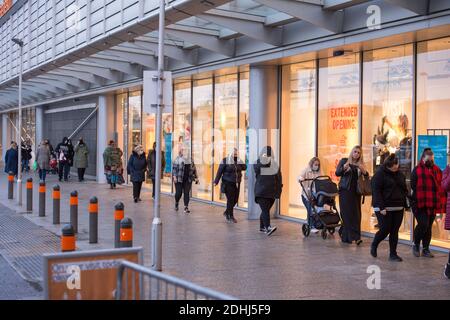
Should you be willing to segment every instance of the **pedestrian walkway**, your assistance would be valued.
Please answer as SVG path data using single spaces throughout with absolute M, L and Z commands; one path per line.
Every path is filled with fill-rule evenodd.
M 450 283 L 443 275 L 443 268 L 448 254 L 437 252 L 435 259 L 417 258 L 413 257 L 409 246 L 399 245 L 399 255 L 405 259 L 402 263 L 388 262 L 387 242 L 380 244 L 378 260 L 369 255 L 370 239 L 366 238 L 361 246 L 341 244 L 337 235 L 324 241 L 319 235 L 303 239 L 299 224 L 279 219 L 272 221 L 279 228 L 271 237 L 259 232 L 259 221 L 248 221 L 244 212 L 236 211 L 237 224 L 227 224 L 222 214 L 225 208 L 193 201 L 190 207 L 192 213 L 187 215 L 173 209 L 173 199 L 168 196 L 162 196 L 161 213 L 163 224 L 163 272 L 242 299 L 450 299 Z M 141 203 L 133 203 L 131 187 L 121 186 L 111 191 L 108 186 L 89 182 L 81 184 L 75 181 L 61 184 L 61 223 L 69 222 L 69 193 L 76 189 L 79 193 L 79 233 L 77 245 L 80 250 L 112 248 L 114 244 L 113 221 L 114 205 L 121 200 L 125 205 L 125 215 L 134 220 L 134 245 L 145 247 L 145 265 L 150 267 L 151 230 L 153 203 L 148 189 L 144 191 Z M 57 182 L 55 176 L 50 176 L 47 182 L 47 216 L 41 219 L 37 214 L 38 203 L 37 182 L 35 182 L 34 214 L 22 214 L 26 219 L 58 235 L 62 225 L 52 226 L 50 189 Z M 91 196 L 99 197 L 99 244 L 88 245 L 88 203 Z M 367 288 L 368 266 L 377 265 L 381 271 L 381 288 L 373 291 Z M 17 211 L 16 200 L 7 200 L 6 185 L 6 175 L 1 174 L 0 182 L 0 202 Z

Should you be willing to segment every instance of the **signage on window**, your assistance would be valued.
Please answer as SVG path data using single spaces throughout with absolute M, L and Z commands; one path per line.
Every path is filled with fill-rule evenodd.
M 6 13 L 7 12 L 11 9 L 12 5 L 12 0 L 3 0 L 0 5 L 0 17 L 4 16 Z

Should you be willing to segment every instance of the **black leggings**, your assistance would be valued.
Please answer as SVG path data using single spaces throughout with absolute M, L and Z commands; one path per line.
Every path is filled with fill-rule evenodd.
M 236 204 L 237 204 L 239 195 L 239 186 L 235 184 L 237 183 L 227 182 L 223 182 L 225 185 L 225 192 L 227 199 L 227 203 L 226 216 L 228 217 L 232 217 L 234 216 L 233 209 Z
M 175 194 L 175 198 L 176 204 L 178 204 L 180 199 L 181 199 L 182 194 L 184 194 L 184 206 L 187 207 L 188 207 L 190 198 L 190 192 L 192 184 L 192 182 L 186 181 L 182 183 L 175 183 L 176 192 Z
M 135 199 L 139 199 L 140 197 L 141 190 L 143 182 L 141 181 L 139 182 L 132 182 L 133 186 L 133 198 Z
M 260 228 L 266 228 L 270 227 L 270 211 L 275 201 L 275 199 L 269 198 L 263 198 L 259 197 L 255 200 L 259 205 L 262 211 L 261 210 L 260 221 Z
M 378 219 L 379 226 L 379 230 L 376 234 L 373 241 L 373 246 L 377 248 L 380 242 L 382 242 L 389 234 L 389 239 L 390 255 L 397 255 L 398 233 L 403 220 L 404 210 L 398 211 L 390 211 L 383 215 L 376 211 L 376 215 Z
M 434 214 L 429 215 L 427 208 L 420 208 L 422 209 L 416 208 L 414 215 L 417 221 L 417 225 L 414 231 L 414 242 L 416 246 L 420 246 L 421 241 L 424 249 L 428 249 L 431 242 L 432 236 L 432 228 L 435 218 Z

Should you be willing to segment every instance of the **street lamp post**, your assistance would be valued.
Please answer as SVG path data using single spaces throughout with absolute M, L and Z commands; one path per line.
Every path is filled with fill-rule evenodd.
M 18 168 L 17 191 L 17 201 L 19 206 L 22 205 L 22 158 L 21 160 L 22 154 L 21 150 L 22 140 L 21 138 L 22 134 L 22 84 L 23 62 L 23 45 L 24 45 L 23 41 L 17 38 L 13 38 L 12 41 L 19 46 L 19 53 L 20 57 L 19 68 L 19 77 L 18 100 L 18 110 L 19 116 L 18 114 L 19 119 L 18 128 Z
M 152 225 L 152 269 L 159 271 L 162 271 L 162 221 L 160 217 L 160 197 L 161 175 L 161 131 L 162 121 L 163 95 L 164 67 L 164 37 L 165 15 L 165 0 L 160 0 L 159 26 L 158 53 L 158 88 L 156 122 L 156 144 L 155 185 L 154 214 Z

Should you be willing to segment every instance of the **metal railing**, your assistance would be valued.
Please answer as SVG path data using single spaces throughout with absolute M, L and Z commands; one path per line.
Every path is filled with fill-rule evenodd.
M 237 298 L 192 283 L 151 269 L 146 268 L 141 265 L 127 261 L 123 261 L 118 268 L 117 281 L 116 300 L 127 299 L 136 300 L 138 296 L 142 300 L 236 300 Z M 130 286 L 127 284 L 131 278 L 131 293 L 128 291 Z M 136 288 L 136 283 L 138 283 L 139 288 Z M 131 271 L 131 277 L 127 272 Z

